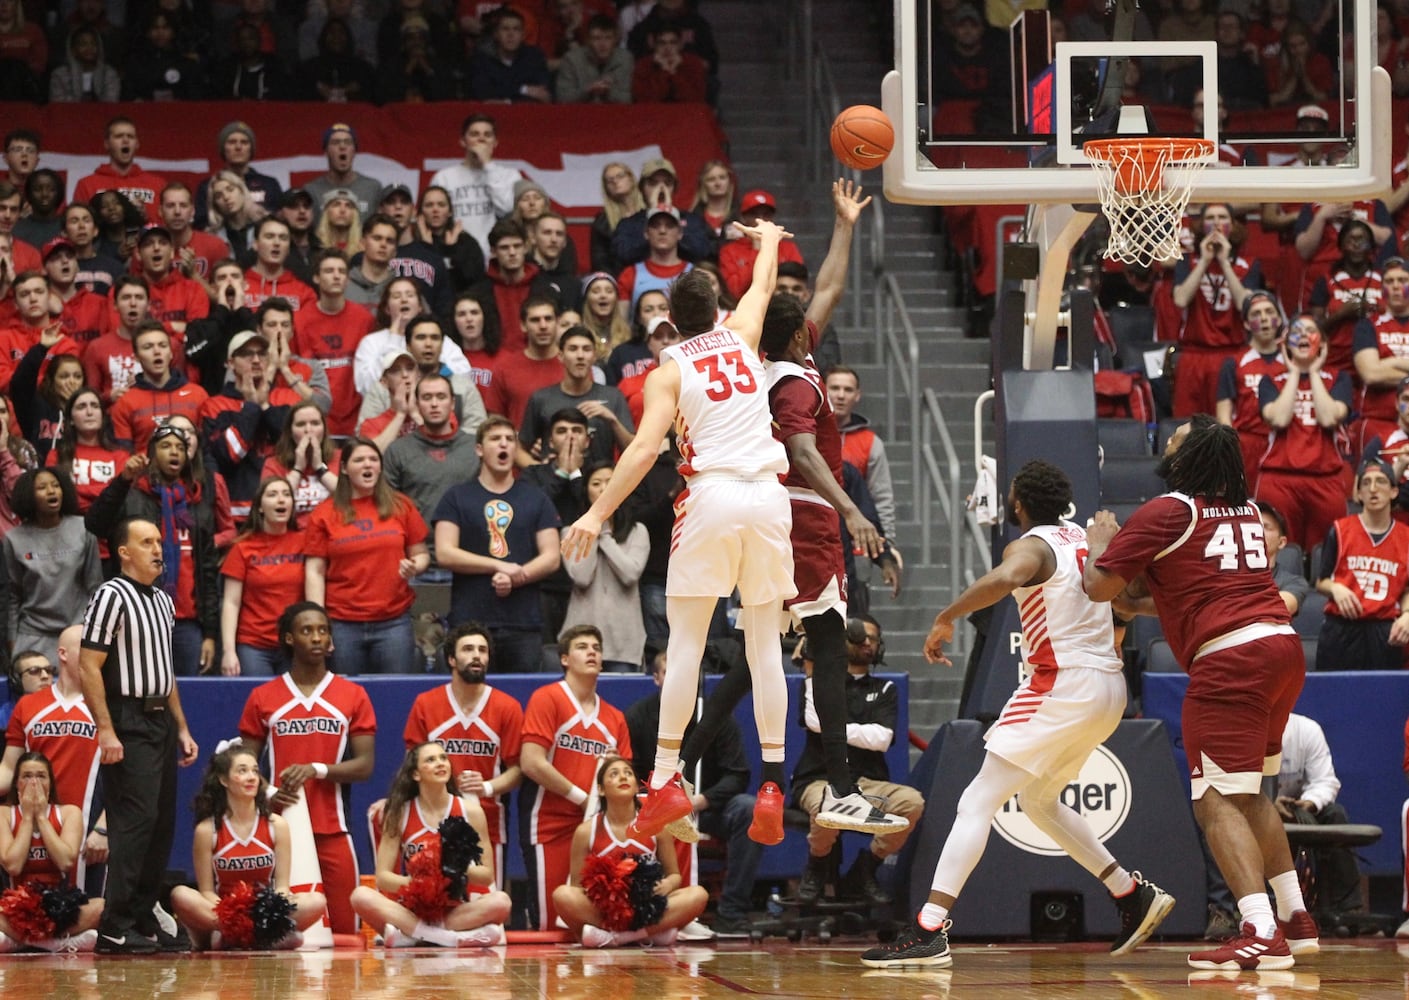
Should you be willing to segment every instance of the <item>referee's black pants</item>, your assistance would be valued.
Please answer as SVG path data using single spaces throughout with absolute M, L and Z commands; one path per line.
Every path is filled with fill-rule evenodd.
M 116 764 L 103 764 L 101 769 L 108 818 L 109 852 L 104 911 L 99 932 L 116 938 L 133 931 L 151 936 L 157 924 L 153 912 L 169 860 L 174 835 L 177 785 L 176 730 L 169 711 L 145 711 L 142 698 L 111 697 L 108 704 L 115 731 L 124 748 L 124 759 Z

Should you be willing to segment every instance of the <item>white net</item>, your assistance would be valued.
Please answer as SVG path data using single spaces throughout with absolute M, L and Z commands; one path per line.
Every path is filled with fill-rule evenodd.
M 1110 229 L 1105 257 L 1143 266 L 1180 257 L 1179 230 L 1195 178 L 1214 151 L 1214 143 L 1200 139 L 1157 139 L 1145 137 L 1090 141 L 1082 149 L 1093 166 L 1103 211 Z M 1167 173 L 1167 167 L 1181 168 Z

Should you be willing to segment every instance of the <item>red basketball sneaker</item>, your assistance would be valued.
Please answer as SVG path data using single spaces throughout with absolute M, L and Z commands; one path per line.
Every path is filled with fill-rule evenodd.
M 782 793 L 777 784 L 770 781 L 763 784 L 758 792 L 753 814 L 753 819 L 748 831 L 748 837 L 756 842 L 769 846 L 776 845 L 784 839 L 783 820 L 784 801 Z
M 1295 961 L 1280 928 L 1275 930 L 1271 938 L 1258 938 L 1251 922 L 1244 922 L 1239 936 L 1213 949 L 1188 955 L 1188 965 L 1197 969 L 1250 970 L 1279 970 L 1292 968 Z
M 675 773 L 664 787 L 650 789 L 634 820 L 628 827 L 627 834 L 633 837 L 654 838 L 669 824 L 690 815 L 693 811 L 692 805 L 682 786 L 680 773 Z
M 1313 918 L 1304 909 L 1293 913 L 1287 921 L 1277 920 L 1278 927 L 1285 938 L 1291 954 L 1298 957 L 1314 955 L 1319 952 L 1319 929 Z

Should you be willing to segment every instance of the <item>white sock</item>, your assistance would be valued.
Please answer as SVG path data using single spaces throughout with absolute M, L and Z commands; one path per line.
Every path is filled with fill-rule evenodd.
M 1295 912 L 1306 909 L 1297 872 L 1291 870 L 1272 877 L 1269 881 L 1276 903 L 1277 918 L 1284 921 L 1288 920 Z
M 411 935 L 419 940 L 440 946 L 454 948 L 458 943 L 458 934 L 443 927 L 427 923 L 419 920 Z
M 1255 935 L 1261 938 L 1271 938 L 1277 929 L 1270 901 L 1266 893 L 1255 893 L 1238 899 L 1237 906 L 1244 922 L 1253 924 Z
M 1135 889 L 1135 882 L 1129 871 L 1118 865 L 1115 870 L 1101 880 L 1110 893 L 1117 898 L 1126 896 Z
M 940 929 L 947 917 L 948 909 L 934 903 L 925 903 L 917 917 L 918 924 L 924 929 L 932 932 Z
M 679 769 L 679 747 L 669 748 L 658 745 L 656 750 L 654 768 L 650 780 L 650 788 L 655 789 L 663 788 L 675 775 Z

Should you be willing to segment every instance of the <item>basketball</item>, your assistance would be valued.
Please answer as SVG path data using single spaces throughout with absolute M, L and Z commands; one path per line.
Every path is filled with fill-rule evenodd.
M 891 152 L 894 144 L 894 128 L 888 116 L 880 109 L 866 105 L 857 105 L 846 108 L 836 118 L 831 126 L 830 139 L 832 151 L 841 163 L 852 169 L 865 170 L 880 166 Z

